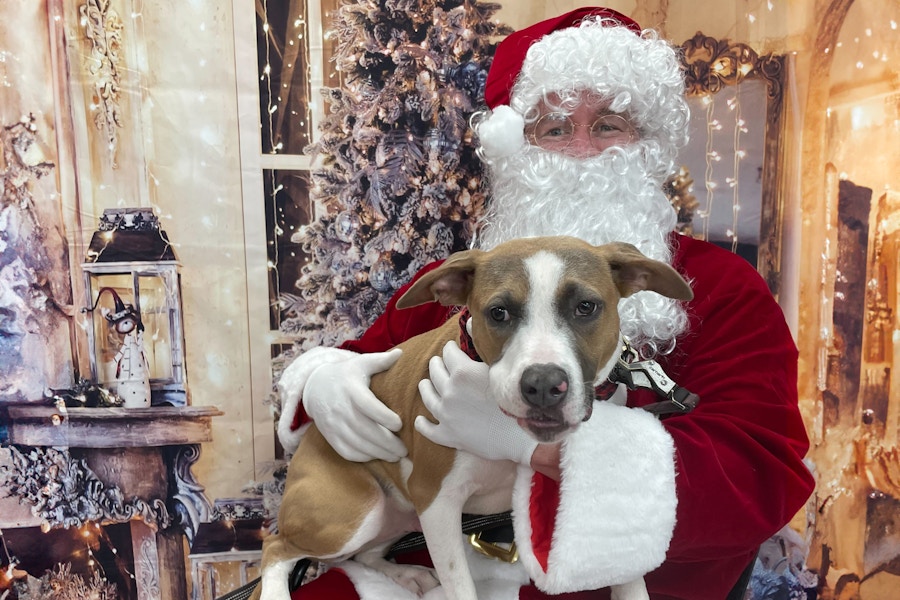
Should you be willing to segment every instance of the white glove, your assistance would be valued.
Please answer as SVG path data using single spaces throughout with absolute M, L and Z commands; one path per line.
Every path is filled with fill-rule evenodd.
M 432 357 L 429 363 L 430 379 L 424 379 L 419 384 L 419 390 L 425 405 L 439 423 L 433 423 L 423 416 L 416 417 L 415 426 L 417 431 L 435 443 L 462 450 L 489 460 L 508 460 L 528 466 L 538 442 L 519 426 L 514 418 L 503 413 L 490 394 L 488 365 L 471 359 L 461 350 L 456 342 L 452 341 L 445 345 L 442 357 Z
M 301 409 L 301 399 L 306 383 L 313 371 L 323 364 L 337 362 L 344 362 L 358 355 L 351 351 L 337 348 L 321 346 L 313 348 L 295 357 L 285 368 L 277 384 L 281 407 L 277 430 L 278 439 L 288 455 L 295 453 L 307 425 L 298 422 L 298 413 Z
M 304 388 L 302 398 L 303 406 L 321 433 L 338 454 L 349 461 L 364 462 L 374 459 L 396 462 L 407 454 L 406 445 L 394 434 L 402 428 L 401 418 L 381 402 L 369 389 L 371 376 L 388 369 L 399 359 L 402 351 L 397 348 L 386 352 L 354 355 L 346 361 L 322 364 L 311 373 Z

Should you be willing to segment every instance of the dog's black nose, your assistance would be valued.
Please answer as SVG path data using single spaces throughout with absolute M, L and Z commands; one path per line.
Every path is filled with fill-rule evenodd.
M 566 397 L 569 386 L 567 373 L 557 365 L 543 364 L 530 366 L 524 371 L 520 381 L 520 390 L 524 399 L 528 404 L 540 408 L 549 408 L 557 405 Z

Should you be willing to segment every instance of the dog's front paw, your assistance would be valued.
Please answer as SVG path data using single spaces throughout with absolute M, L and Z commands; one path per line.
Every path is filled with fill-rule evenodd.
M 646 587 L 645 582 L 642 577 L 631 582 L 618 585 L 611 586 L 611 600 L 649 600 L 649 596 Z
M 424 594 L 440 584 L 435 574 L 433 569 L 414 565 L 400 565 L 389 563 L 383 571 L 401 586 L 419 596 Z

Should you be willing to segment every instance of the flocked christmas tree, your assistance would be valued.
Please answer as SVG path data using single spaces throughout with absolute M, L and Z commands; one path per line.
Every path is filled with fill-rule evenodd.
M 483 89 L 495 43 L 511 30 L 490 20 L 501 5 L 465 0 L 362 0 L 341 5 L 334 27 L 339 45 L 335 60 L 344 77 L 344 87 L 325 91 L 331 112 L 320 129 L 321 139 L 306 150 L 314 158 L 311 197 L 325 208 L 325 215 L 294 235 L 310 258 L 297 282 L 296 294 L 281 294 L 283 312 L 282 331 L 297 336 L 303 349 L 357 337 L 381 312 L 390 296 L 422 266 L 466 247 L 472 236 L 473 223 L 483 208 L 482 171 L 467 120 L 482 105 Z

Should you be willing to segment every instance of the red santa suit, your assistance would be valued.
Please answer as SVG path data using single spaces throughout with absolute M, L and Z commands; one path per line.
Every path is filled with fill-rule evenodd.
M 789 522 L 810 496 L 815 482 L 803 461 L 809 443 L 797 404 L 797 350 L 781 311 L 761 277 L 745 260 L 712 244 L 673 234 L 674 266 L 691 284 L 695 297 L 686 306 L 691 324 L 672 353 L 656 359 L 675 382 L 700 396 L 700 404 L 692 413 L 664 418 L 660 425 L 674 443 L 676 520 L 670 541 L 650 540 L 645 547 L 665 554 L 665 561 L 645 577 L 651 599 L 722 600 L 763 542 Z M 552 591 L 592 589 L 603 582 L 603 571 L 616 565 L 598 565 L 617 550 L 606 545 L 610 538 L 622 544 L 620 521 L 630 511 L 609 511 L 603 496 L 615 485 L 602 463 L 610 440 L 591 436 L 592 428 L 601 428 L 598 411 L 562 445 L 561 484 L 522 466 L 514 500 L 517 542 L 529 575 L 544 588 Z M 399 290 L 381 316 L 359 340 L 345 343 L 343 348 L 364 353 L 382 351 L 445 322 L 453 310 L 435 303 L 399 311 L 394 306 L 408 286 Z M 358 597 L 343 571 L 335 569 L 297 591 L 296 598 L 353 599 Z M 515 592 L 499 592 L 485 597 L 532 599 L 549 597 L 532 585 L 517 586 Z M 640 489 L 634 489 L 635 515 L 647 510 L 644 499 L 668 511 L 675 498 L 641 498 Z M 622 435 L 630 453 L 642 453 L 641 423 Z M 629 391 L 627 405 L 636 408 L 660 400 L 651 391 Z M 608 589 L 552 596 L 570 599 L 608 598 Z M 652 425 L 647 424 L 648 444 L 661 442 Z M 303 407 L 298 403 L 285 408 L 298 411 L 295 425 L 299 425 Z M 437 262 L 424 268 L 417 276 L 437 266 Z M 627 411 L 649 417 L 648 412 Z M 656 477 L 650 471 L 640 477 Z M 659 465 L 664 478 L 666 465 Z

